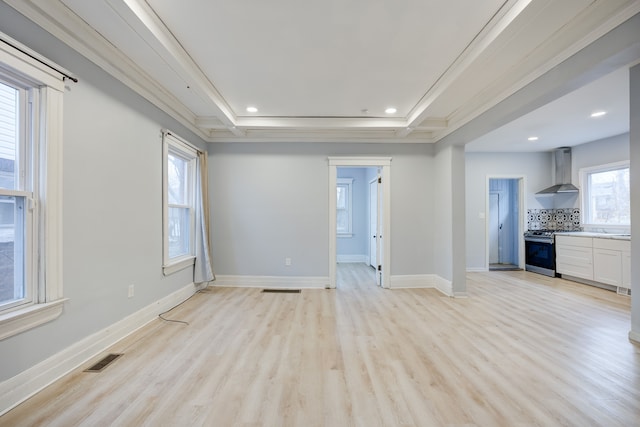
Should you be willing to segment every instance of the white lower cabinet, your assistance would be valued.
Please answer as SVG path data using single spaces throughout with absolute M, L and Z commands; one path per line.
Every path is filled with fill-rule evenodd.
M 556 235 L 556 269 L 558 273 L 618 287 L 630 288 L 630 241 L 613 239 L 569 236 Z
M 616 286 L 622 286 L 622 253 L 618 251 L 606 249 L 594 248 L 594 276 L 593 280 L 598 282 Z
M 631 255 L 630 250 L 622 252 L 622 287 L 630 289 L 631 287 Z
M 589 280 L 593 280 L 593 255 L 592 238 L 556 235 L 556 271 L 559 273 Z

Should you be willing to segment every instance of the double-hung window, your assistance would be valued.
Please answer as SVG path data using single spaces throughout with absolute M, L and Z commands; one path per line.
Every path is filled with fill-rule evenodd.
M 35 291 L 32 278 L 34 255 L 32 238 L 33 234 L 33 210 L 28 208 L 34 197 L 30 170 L 31 162 L 26 161 L 31 150 L 26 124 L 27 120 L 28 91 L 19 85 L 6 79 L 0 81 L 0 307 L 7 309 L 32 302 Z
M 594 229 L 617 230 L 622 230 L 630 228 L 630 170 L 628 161 L 581 169 L 580 174 L 582 193 L 583 223 L 585 227 Z
M 62 313 L 62 220 L 61 216 L 62 166 L 62 101 L 64 88 L 63 75 L 33 59 L 36 53 L 24 54 L 30 50 L 4 35 L 0 35 L 11 44 L 0 43 L 0 340 L 9 337 L 56 318 Z M 12 46 L 21 46 L 19 50 Z
M 352 188 L 353 178 L 337 178 L 337 182 L 336 193 L 337 197 L 336 214 L 337 233 L 338 237 L 352 237 Z
M 163 179 L 164 211 L 164 232 L 164 257 L 163 261 L 165 274 L 169 274 L 194 264 L 195 254 L 195 225 L 196 210 L 195 202 L 196 180 L 198 171 L 197 150 L 187 143 L 166 130 L 163 139 L 164 157 Z

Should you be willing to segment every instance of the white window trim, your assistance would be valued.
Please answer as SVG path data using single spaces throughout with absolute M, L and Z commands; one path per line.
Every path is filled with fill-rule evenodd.
M 198 170 L 197 164 L 198 152 L 196 148 L 186 141 L 171 132 L 167 130 L 163 130 L 163 275 L 170 275 L 194 265 L 195 261 L 195 202 L 195 181 Z M 168 210 L 169 206 L 167 198 L 168 178 L 168 156 L 170 148 L 193 160 L 195 166 L 191 171 L 193 175 L 191 179 L 192 187 L 188 190 L 193 194 L 189 195 L 192 200 L 190 236 L 190 254 L 185 256 L 173 258 L 169 258 L 169 249 L 167 232 L 168 228 Z
M 37 268 L 38 273 L 34 279 L 38 284 L 37 293 L 31 303 L 5 310 L 0 315 L 0 340 L 10 337 L 55 319 L 63 313 L 63 303 L 67 300 L 63 298 L 62 191 L 62 154 L 63 150 L 62 125 L 64 83 L 61 75 L 15 48 L 0 42 L 0 62 L 3 72 L 29 82 L 39 96 L 33 110 L 38 134 L 32 136 L 37 140 L 37 152 L 33 154 L 38 156 L 39 168 L 35 171 L 33 186 L 38 188 L 39 201 L 34 200 L 38 210 L 36 243 L 39 251 L 39 258 Z M 0 32 L 0 37 L 22 50 L 39 56 L 25 46 Z
M 353 182 L 353 178 L 337 178 L 336 183 L 336 188 L 340 185 L 344 186 L 345 184 L 348 188 L 347 206 L 348 220 L 348 230 L 345 232 L 337 232 L 337 238 L 349 238 L 353 236 L 352 219 L 353 215 L 352 210 L 352 196 Z
M 630 168 L 630 161 L 626 160 L 623 161 L 588 167 L 580 168 L 579 171 L 579 177 L 581 192 L 581 208 L 583 224 L 582 225 L 585 231 L 616 233 L 617 232 L 622 232 L 626 233 L 630 231 L 631 225 L 592 224 L 587 222 L 587 215 L 590 211 L 587 205 L 589 200 L 588 175 L 595 172 L 602 172 L 615 169 Z

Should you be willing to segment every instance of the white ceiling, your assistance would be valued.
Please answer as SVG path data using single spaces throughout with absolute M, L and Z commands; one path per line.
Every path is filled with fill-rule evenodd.
M 603 77 L 537 109 L 495 130 L 476 139 L 464 147 L 467 152 L 479 151 L 488 152 L 526 152 L 547 151 L 564 146 L 573 146 L 629 132 L 629 75 L 628 68 L 624 67 Z M 605 111 L 606 115 L 592 118 L 591 114 L 598 111 Z M 539 137 L 534 141 L 529 141 L 528 137 Z
M 465 125 L 640 11 L 640 0 L 399 0 L 330 0 L 303 3 L 297 0 L 92 0 L 3 0 L 106 70 L 209 142 L 292 140 L 297 141 L 387 142 L 434 143 Z M 535 112 L 530 119 L 502 128 L 469 147 L 476 150 L 502 149 L 520 150 L 517 127 L 542 126 L 549 135 L 562 136 L 565 146 L 577 138 L 549 120 L 561 112 L 568 127 L 572 105 L 586 106 L 585 98 L 577 95 L 551 112 Z M 551 141 L 539 127 L 539 148 Z M 595 89 L 598 99 L 607 99 L 607 89 Z M 607 84 L 619 90 L 618 79 L 610 78 Z M 398 109 L 393 114 L 384 113 L 387 106 Z M 258 107 L 257 113 L 246 112 L 248 106 Z M 621 100 L 613 95 L 611 105 Z M 613 111 L 601 123 L 614 117 Z M 569 126 L 582 129 L 583 124 Z

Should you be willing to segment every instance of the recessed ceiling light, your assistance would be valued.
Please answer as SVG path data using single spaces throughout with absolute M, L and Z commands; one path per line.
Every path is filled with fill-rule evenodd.
M 388 107 L 390 108 L 386 108 L 385 113 L 389 114 L 393 114 L 396 113 L 397 109 L 393 107 Z
M 592 119 L 593 118 L 600 117 L 606 115 L 606 111 L 598 111 L 591 114 Z
M 540 138 L 536 136 L 532 136 L 528 138 L 528 141 L 536 141 Z
M 259 110 L 256 107 L 250 106 L 246 108 L 246 111 L 250 113 L 255 113 Z

